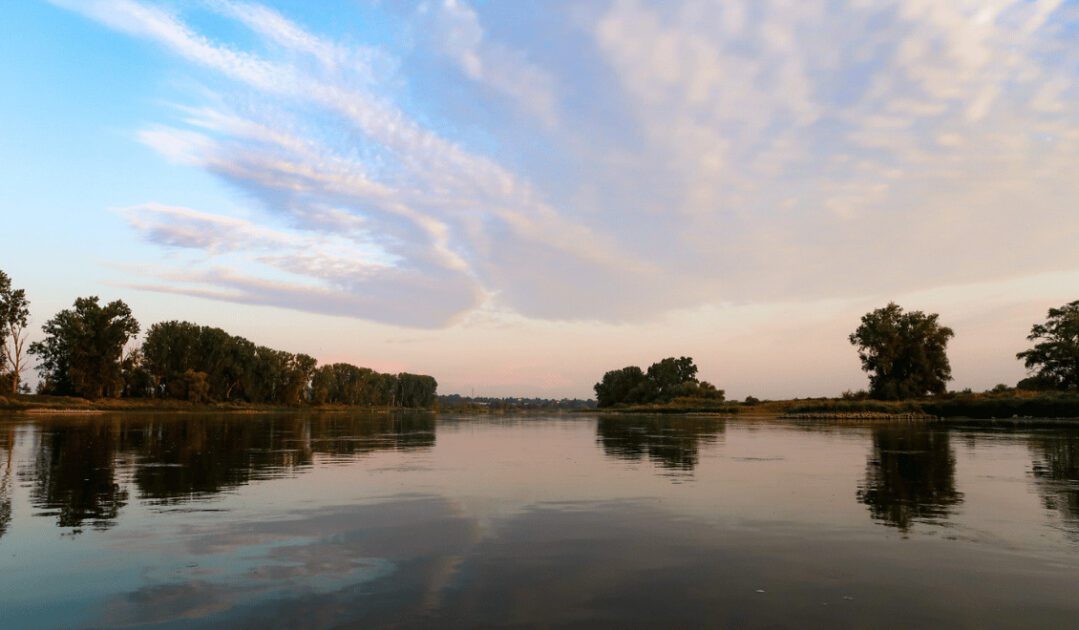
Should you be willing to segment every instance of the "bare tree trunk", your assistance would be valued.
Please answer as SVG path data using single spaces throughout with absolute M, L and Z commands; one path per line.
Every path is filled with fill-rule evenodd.
M 5 347 L 7 348 L 6 355 L 7 362 L 11 369 L 12 373 L 12 393 L 17 395 L 21 379 L 21 374 L 27 368 L 23 363 L 24 350 L 28 335 L 25 331 L 25 327 L 13 325 L 8 329 L 11 340 L 9 344 L 6 338 L 4 341 Z

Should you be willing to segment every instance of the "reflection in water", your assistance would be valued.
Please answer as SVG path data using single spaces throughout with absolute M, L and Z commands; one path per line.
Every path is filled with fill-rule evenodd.
M 417 416 L 383 416 L 358 418 L 345 416 L 325 416 L 302 418 L 271 418 L 261 422 L 246 419 L 229 421 L 209 418 L 180 422 L 170 421 L 139 426 L 132 431 L 131 442 L 142 458 L 135 472 L 135 481 L 143 498 L 166 502 L 179 501 L 201 495 L 213 494 L 254 481 L 290 473 L 311 466 L 315 455 L 349 458 L 380 449 L 431 447 L 434 443 L 434 421 L 431 415 Z
M 963 495 L 955 489 L 955 456 L 950 444 L 949 433 L 915 425 L 876 427 L 872 435 L 873 447 L 866 469 L 866 477 L 858 492 L 858 499 L 868 506 L 873 518 L 906 533 L 917 520 L 946 518 L 952 511 L 953 507 L 962 502 Z
M 0 546 L 0 628 L 143 627 L 727 627 L 856 627 L 932 627 L 1071 627 L 1079 611 L 1074 582 L 1079 572 L 1079 539 L 1060 532 L 1059 518 L 1047 519 L 1041 491 L 1072 516 L 1079 436 L 975 428 L 947 434 L 934 424 L 880 427 L 705 418 L 514 415 L 440 420 L 438 443 L 430 415 L 112 415 L 91 417 L 0 417 L 0 473 L 7 471 L 3 499 L 13 510 Z M 73 537 L 53 526 L 59 521 L 72 527 L 121 526 Z M 910 529 L 947 536 L 897 536 L 895 528 Z M 969 449 L 958 446 L 969 432 L 980 436 Z M 858 501 L 850 501 L 850 488 L 862 482 Z M 691 475 L 695 483 L 667 484 Z
M 258 480 L 287 475 L 312 465 L 316 455 L 328 459 L 353 457 L 380 449 L 407 449 L 433 446 L 435 439 L 434 418 L 429 415 L 374 416 L 260 417 L 195 416 L 147 419 L 123 416 L 109 420 L 55 421 L 43 426 L 31 467 L 21 474 L 32 485 L 31 502 L 42 514 L 56 517 L 58 526 L 77 528 L 88 522 L 97 530 L 111 527 L 130 496 L 123 479 L 132 478 L 139 499 L 157 503 L 174 503 L 202 498 Z
M 122 451 L 122 430 L 117 422 L 79 422 L 65 428 L 42 434 L 32 471 L 32 483 L 31 500 L 35 508 L 43 510 L 42 514 L 55 516 L 60 527 L 79 527 L 88 520 L 95 529 L 106 529 L 114 524 L 121 508 L 128 502 L 128 492 L 116 483 L 116 454 Z
M 1039 434 L 1031 437 L 1030 446 L 1033 452 L 1032 474 L 1037 483 L 1038 490 L 1047 509 L 1057 511 L 1062 518 L 1065 530 L 1075 536 L 1079 536 L 1079 433 L 1055 431 L 1051 433 Z
M 659 416 L 633 417 L 600 417 L 597 422 L 597 439 L 608 456 L 637 462 L 646 455 L 654 463 L 668 469 L 692 472 L 699 460 L 699 449 L 701 444 L 714 444 L 725 429 L 725 421 L 710 417 L 681 417 L 675 418 Z
M 14 467 L 14 427 L 0 425 L 0 539 L 5 534 L 10 523 L 12 514 L 12 486 L 13 482 L 12 475 Z

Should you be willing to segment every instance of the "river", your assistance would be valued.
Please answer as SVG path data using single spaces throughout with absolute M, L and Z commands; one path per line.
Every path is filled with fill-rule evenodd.
M 0 626 L 5 628 L 154 627 L 807 627 L 1075 627 L 1079 609 L 1079 430 L 1057 427 L 1006 429 L 973 424 L 836 424 L 757 419 L 575 415 L 468 417 L 382 414 L 198 415 L 125 413 L 79 416 L 0 416 Z

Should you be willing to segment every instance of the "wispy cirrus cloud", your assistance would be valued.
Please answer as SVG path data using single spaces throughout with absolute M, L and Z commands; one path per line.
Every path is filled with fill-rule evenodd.
M 419 273 L 396 265 L 396 260 L 377 246 L 346 230 L 297 232 L 266 227 L 245 219 L 153 203 L 117 210 L 145 240 L 170 249 L 195 251 L 202 265 L 196 269 L 162 273 L 156 281 L 132 283 L 136 288 L 242 303 L 283 307 L 311 312 L 347 316 L 372 312 L 371 319 L 422 327 L 441 326 L 483 298 L 472 283 L 459 281 L 459 275 L 434 272 Z M 416 308 L 426 301 L 442 308 Z
M 431 35 L 431 42 L 435 50 L 445 55 L 469 79 L 516 103 L 521 109 L 538 118 L 548 126 L 556 125 L 558 120 L 558 104 L 554 76 L 527 60 L 520 51 L 489 40 L 475 10 L 465 2 L 456 0 L 443 0 L 439 2 L 422 2 L 417 11 L 419 27 Z
M 528 25 L 532 10 L 546 13 L 541 38 L 513 25 L 506 8 L 473 7 L 460 0 L 423 3 L 399 12 L 414 23 L 418 42 L 345 44 L 265 5 L 217 0 L 205 4 L 213 17 L 249 30 L 255 39 L 245 47 L 201 32 L 188 17 L 153 1 L 91 0 L 62 5 L 169 51 L 186 62 L 193 78 L 214 84 L 215 99 L 197 96 L 140 131 L 139 139 L 168 159 L 206 170 L 230 184 L 278 227 L 271 230 L 202 212 L 146 205 L 128 216 L 133 228 L 151 243 L 204 250 L 212 257 L 187 283 L 170 280 L 168 290 L 249 303 L 265 303 L 394 323 L 409 309 L 411 325 L 437 326 L 488 301 L 531 318 L 625 320 L 711 303 L 858 296 L 1079 267 L 1079 251 L 1068 243 L 1079 227 L 1073 200 L 1079 197 L 1079 78 L 1079 15 L 1075 3 L 1041 2 L 761 2 L 545 3 L 541 10 L 519 4 L 513 17 Z M 438 101 L 464 92 L 480 115 L 460 124 Z M 227 254 L 248 271 L 221 273 L 213 259 Z M 455 78 L 425 70 L 424 59 L 459 69 Z M 529 118 L 499 115 L 508 109 L 528 112 Z M 282 270 L 297 277 L 295 286 L 279 279 Z

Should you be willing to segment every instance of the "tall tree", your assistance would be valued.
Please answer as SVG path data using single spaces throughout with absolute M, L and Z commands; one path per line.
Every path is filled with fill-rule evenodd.
M 308 400 L 308 389 L 317 366 L 317 361 L 312 357 L 303 353 L 294 355 L 289 354 L 286 363 L 280 393 L 280 402 L 289 405 L 297 405 Z
M 608 371 L 603 375 L 602 380 L 594 385 L 598 407 L 608 407 L 618 404 L 643 402 L 643 391 L 647 384 L 647 380 L 643 371 L 637 366 L 628 366 L 621 369 Z
M 397 388 L 395 398 L 396 406 L 412 408 L 430 407 L 434 405 L 437 386 L 436 380 L 431 376 L 400 373 L 397 377 Z
M 870 393 L 878 399 L 903 399 L 946 392 L 946 383 L 952 378 L 946 351 L 947 342 L 955 335 L 951 328 L 939 325 L 939 314 L 926 314 L 920 311 L 906 312 L 894 302 L 863 316 L 859 328 L 849 336 L 849 342 L 857 347 L 863 370 L 870 374 Z
M 703 398 L 720 401 L 724 400 L 724 391 L 718 389 L 710 383 L 699 381 L 697 377 L 698 368 L 691 357 L 669 357 L 650 365 L 646 373 L 636 366 L 630 366 L 605 373 L 602 380 L 594 385 L 597 398 L 597 407 L 608 407 L 619 404 L 631 404 L 661 402 L 670 402 L 676 398 Z
M 43 392 L 64 395 L 76 395 L 94 399 L 106 396 L 116 397 L 122 394 L 124 387 L 123 371 L 121 363 L 123 348 L 139 331 L 139 325 L 126 304 L 118 300 L 102 306 L 97 296 L 76 299 L 73 309 L 64 309 L 42 327 L 47 337 L 42 341 L 31 344 L 29 353 L 40 357 L 39 372 L 42 378 Z
M 1025 365 L 1032 373 L 1032 378 L 1048 388 L 1071 390 L 1079 389 L 1079 299 L 1058 308 L 1049 308 L 1046 323 L 1034 325 L 1027 339 L 1035 343 L 1031 349 L 1018 353 L 1017 358 L 1024 361 Z
M 18 393 L 21 380 L 21 374 L 27 368 L 24 364 L 24 350 L 26 342 L 29 313 L 29 303 L 23 289 L 12 289 L 10 277 L 0 269 L 0 376 L 7 370 L 10 381 L 11 394 Z
M 645 374 L 652 388 L 651 400 L 659 402 L 668 402 L 675 397 L 692 394 L 698 381 L 696 376 L 698 369 L 691 357 L 668 357 L 650 366 Z

